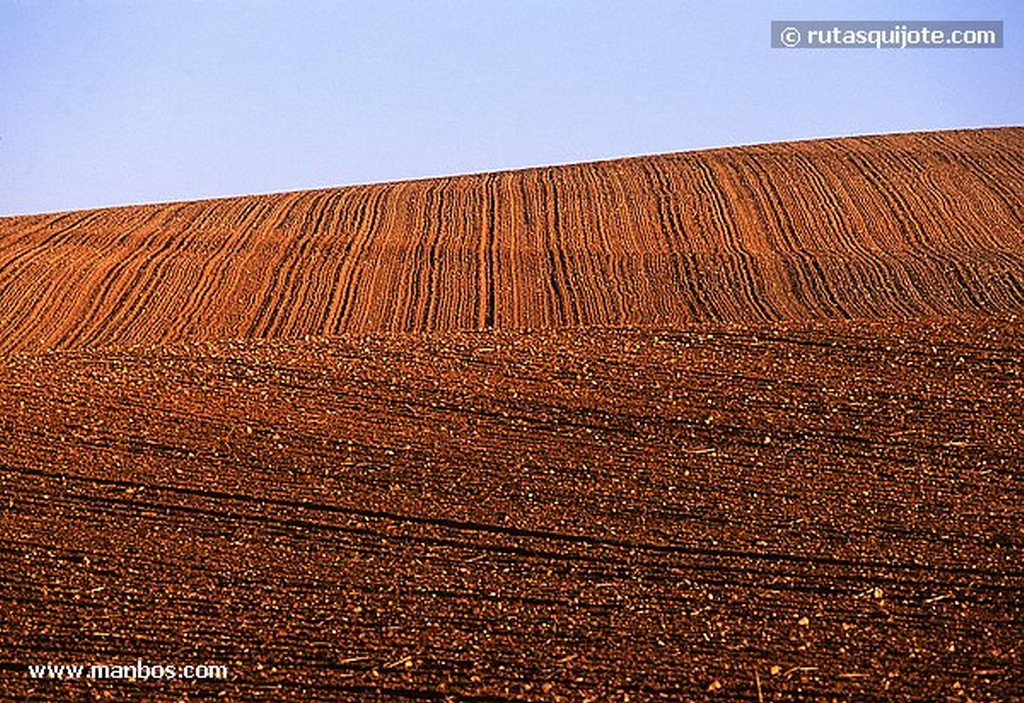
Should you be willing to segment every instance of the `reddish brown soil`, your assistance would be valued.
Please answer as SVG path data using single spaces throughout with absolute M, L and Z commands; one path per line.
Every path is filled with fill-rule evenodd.
M 1017 313 L 1024 305 L 1021 184 L 1024 180 L 1024 127 L 802 142 L 649 157 L 590 164 L 276 195 L 0 219 L 0 352 L 237 338 L 284 338 L 384 331 L 549 328 L 555 326 L 670 326 L 691 323 Z
M 809 142 L 322 192 L 0 220 L 0 698 L 40 700 L 1016 700 L 1023 695 L 1024 587 L 1021 466 L 1024 461 L 1024 130 L 1005 129 Z M 131 663 L 219 663 L 231 667 L 227 682 L 44 681 L 27 675 L 30 663 Z

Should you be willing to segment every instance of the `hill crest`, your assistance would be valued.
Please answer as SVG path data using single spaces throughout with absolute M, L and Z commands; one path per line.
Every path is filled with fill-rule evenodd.
M 788 142 L 520 170 L 288 193 L 0 219 L 0 352 L 239 338 L 291 338 L 367 332 L 598 326 L 661 326 L 713 322 L 1017 314 L 1024 306 L 1024 188 L 1024 128 L 995 128 Z

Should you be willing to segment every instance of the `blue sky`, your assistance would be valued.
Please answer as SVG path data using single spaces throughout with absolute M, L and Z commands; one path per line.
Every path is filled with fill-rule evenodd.
M 1024 4 L 1018 0 L 872 2 L 724 0 L 698 2 L 519 0 L 228 1 L 0 0 L 0 215 L 290 190 L 601 159 L 610 157 L 825 136 L 1024 123 L 1024 49 L 1018 39 Z M 772 19 L 1004 20 L 1005 48 L 984 50 L 771 50 L 769 26 Z

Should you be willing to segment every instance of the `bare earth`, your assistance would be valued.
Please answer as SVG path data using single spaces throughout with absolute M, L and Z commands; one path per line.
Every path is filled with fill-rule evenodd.
M 334 190 L 0 219 L 0 700 L 631 700 L 1024 700 L 1024 485 L 1024 129 L 1008 128 L 778 144 Z M 227 681 L 57 681 L 31 678 L 29 664 L 132 663 L 225 665 Z

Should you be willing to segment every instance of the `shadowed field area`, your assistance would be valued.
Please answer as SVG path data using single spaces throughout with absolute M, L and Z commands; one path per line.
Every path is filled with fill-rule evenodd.
M 1021 467 L 1024 455 L 1024 129 L 1009 128 L 774 144 L 522 171 L 267 196 L 0 219 L 0 694 L 28 700 L 1011 700 L 1023 693 L 1024 588 Z M 134 663 L 224 664 L 231 673 L 225 681 L 62 681 L 32 678 L 29 664 Z

